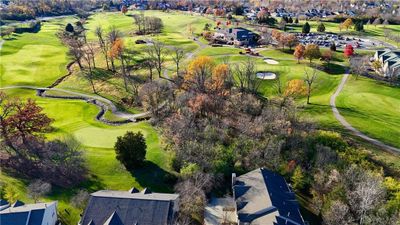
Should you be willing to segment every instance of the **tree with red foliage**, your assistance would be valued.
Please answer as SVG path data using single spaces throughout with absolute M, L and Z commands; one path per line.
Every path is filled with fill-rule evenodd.
M 127 7 L 124 5 L 121 7 L 121 12 L 124 14 L 126 14 L 128 11 Z
M 28 98 L 27 102 L 23 102 L 17 98 L 11 98 L 7 97 L 4 93 L 0 93 L 0 130 L 6 144 L 11 148 L 15 149 L 15 142 L 22 142 L 22 144 L 26 144 L 29 139 L 38 137 L 42 133 L 47 132 L 50 128 L 50 123 L 53 121 L 47 115 L 42 112 L 42 108 L 36 104 L 34 100 Z
M 344 50 L 344 53 L 345 57 L 349 58 L 354 55 L 354 49 L 352 45 L 348 44 L 348 46 L 347 44 Z

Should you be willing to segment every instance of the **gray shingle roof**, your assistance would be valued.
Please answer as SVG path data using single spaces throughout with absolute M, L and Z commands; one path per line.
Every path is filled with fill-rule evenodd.
M 81 220 L 81 225 L 86 225 L 91 222 L 95 225 L 131 225 L 135 224 L 142 225 L 163 225 L 172 224 L 173 216 L 174 201 L 178 199 L 178 195 L 174 194 L 151 193 L 148 189 L 138 192 L 134 189 L 127 191 L 107 191 L 105 190 L 92 193 L 87 207 Z
M 294 194 L 290 189 L 282 176 L 271 171 L 261 168 L 250 172 L 236 178 L 233 187 L 233 192 L 237 207 L 237 213 L 240 221 L 254 225 L 304 225 L 304 222 L 299 210 L 299 207 Z
M 55 202 L 47 203 L 25 204 L 24 205 L 22 201 L 18 201 L 11 206 L 11 207 L 4 209 L 0 211 L 0 217 L 1 225 L 37 225 L 42 223 L 43 218 L 46 208 L 57 203 Z

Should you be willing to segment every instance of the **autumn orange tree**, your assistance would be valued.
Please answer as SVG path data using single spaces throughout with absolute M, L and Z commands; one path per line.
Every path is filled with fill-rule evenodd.
M 279 42 L 279 41 L 281 37 L 282 33 L 276 30 L 272 30 L 271 35 L 275 40 Z
M 124 83 L 126 91 L 128 91 L 127 80 L 126 68 L 125 64 L 124 53 L 125 49 L 124 42 L 122 38 L 117 38 L 113 43 L 109 51 L 109 57 L 114 59 L 117 58 L 120 60 L 121 64 L 121 74 L 122 74 L 124 79 Z
M 286 45 L 290 48 L 288 49 L 292 50 L 292 48 L 298 44 L 298 40 L 297 37 L 293 34 L 288 34 L 284 36 L 286 37 L 285 39 Z
M 300 63 L 300 61 L 304 56 L 305 50 L 305 46 L 301 44 L 300 44 L 296 46 L 294 53 L 295 58 L 297 59 L 298 63 Z

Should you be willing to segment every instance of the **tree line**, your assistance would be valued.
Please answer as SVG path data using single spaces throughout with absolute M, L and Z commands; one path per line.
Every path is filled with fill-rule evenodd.
M 105 4 L 109 4 L 111 2 L 108 0 L 83 0 L 79 1 L 71 0 L 11 0 L 6 4 L 5 4 L 0 13 L 0 17 L 5 20 L 22 20 L 33 19 L 40 16 L 48 16 L 63 15 L 68 14 L 79 13 L 83 11 L 89 11 L 92 9 L 101 7 Z

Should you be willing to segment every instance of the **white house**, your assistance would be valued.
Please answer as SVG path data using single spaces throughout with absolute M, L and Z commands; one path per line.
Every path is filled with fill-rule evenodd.
M 399 77 L 400 75 L 400 51 L 398 50 L 392 50 L 386 49 L 384 50 L 379 50 L 375 52 L 374 59 L 375 61 L 379 61 L 383 64 L 382 65 L 383 76 L 388 78 L 393 77 Z
M 57 221 L 57 202 L 40 203 L 30 204 L 25 204 L 21 201 L 17 201 L 11 205 L 3 200 L 1 200 L 2 204 L 0 208 L 0 224 L 3 225 L 56 225 Z

